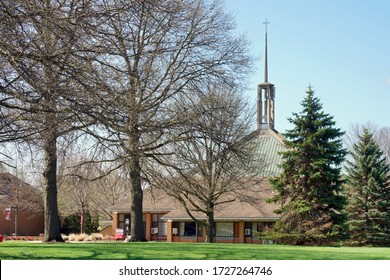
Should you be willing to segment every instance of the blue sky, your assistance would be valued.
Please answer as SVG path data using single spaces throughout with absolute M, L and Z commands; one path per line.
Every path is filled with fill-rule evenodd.
M 251 53 L 257 57 L 255 71 L 250 78 L 248 94 L 255 105 L 257 84 L 263 82 L 264 54 L 264 21 L 268 18 L 268 47 L 269 81 L 276 87 L 275 127 L 280 133 L 292 127 L 287 118 L 292 116 L 292 112 L 301 112 L 300 104 L 310 83 L 323 104 L 324 111 L 334 116 L 337 127 L 347 131 L 352 123 L 364 124 L 370 121 L 380 126 L 390 126 L 390 1 L 376 0 L 365 1 L 329 0 L 309 1 L 267 0 L 225 0 L 227 10 L 231 11 L 235 16 L 238 32 L 246 34 L 251 43 Z

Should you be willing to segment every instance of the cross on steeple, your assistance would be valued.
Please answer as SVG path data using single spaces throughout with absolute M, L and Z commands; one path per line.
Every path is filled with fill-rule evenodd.
M 270 24 L 269 20 L 268 22 L 266 18 L 265 22 L 262 23 L 265 24 L 265 33 L 267 33 L 267 25 Z

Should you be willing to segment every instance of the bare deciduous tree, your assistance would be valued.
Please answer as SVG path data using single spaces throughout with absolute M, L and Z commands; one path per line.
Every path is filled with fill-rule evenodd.
M 174 143 L 167 147 L 164 159 L 160 161 L 162 168 L 150 177 L 153 186 L 164 189 L 169 195 L 177 199 L 184 207 L 191 218 L 206 226 L 206 242 L 214 242 L 214 213 L 221 205 L 235 201 L 240 201 L 250 203 L 256 203 L 258 188 L 262 178 L 257 175 L 261 173 L 261 156 L 253 152 L 257 145 L 248 137 L 253 118 L 253 113 L 247 103 L 242 100 L 234 91 L 220 84 L 214 84 L 208 88 L 206 93 L 193 93 L 191 99 L 184 100 L 184 104 L 180 104 L 182 108 L 186 108 L 187 120 L 186 124 L 181 127 L 185 140 Z M 203 213 L 206 219 L 198 219 L 194 213 Z
M 38 145 L 44 152 L 44 165 L 43 176 L 45 180 L 45 226 L 44 241 L 62 241 L 59 222 L 57 204 L 57 140 L 62 136 L 78 128 L 78 120 L 75 116 L 72 105 L 69 101 L 72 92 L 79 90 L 74 82 L 66 75 L 68 68 L 78 66 L 78 60 L 73 54 L 77 48 L 82 38 L 80 26 L 85 17 L 85 11 L 89 1 L 55 1 L 45 0 L 25 1 L 21 0 L 11 1 L 5 0 L 0 2 L 1 33 L 0 46 L 0 52 L 1 62 L 3 66 L 0 79 L 1 87 L 1 106 L 11 111 L 15 124 L 24 129 L 11 131 L 19 133 L 11 136 Z
M 88 212 L 99 213 L 99 217 L 106 219 L 111 218 L 111 213 L 107 210 L 119 201 L 129 197 L 129 192 L 125 177 L 120 170 L 114 171 L 108 166 L 104 166 L 91 160 L 87 160 L 79 154 L 78 158 L 68 159 L 60 168 L 62 171 L 59 180 L 59 207 L 61 214 L 66 216 L 78 212 L 82 215 Z
M 241 81 L 246 74 L 251 61 L 247 53 L 247 41 L 242 37 L 235 36 L 233 32 L 235 27 L 232 18 L 224 12 L 222 1 L 187 0 L 159 1 L 117 1 L 102 1 L 100 7 L 100 18 L 90 41 L 93 45 L 87 49 L 93 49 L 96 56 L 91 64 L 91 70 L 83 74 L 89 78 L 81 78 L 92 82 L 84 85 L 91 93 L 87 102 L 89 107 L 85 110 L 99 122 L 98 137 L 111 153 L 111 159 L 128 170 L 131 192 L 131 241 L 145 241 L 145 235 L 143 231 L 142 208 L 143 191 L 142 186 L 143 167 L 146 161 L 158 156 L 160 148 L 174 140 L 173 128 L 181 123 L 171 106 L 179 96 L 203 86 L 209 80 L 219 80 L 227 83 Z
M 386 158 L 387 162 L 390 163 L 390 128 L 388 127 L 381 127 L 374 136 L 383 153 Z

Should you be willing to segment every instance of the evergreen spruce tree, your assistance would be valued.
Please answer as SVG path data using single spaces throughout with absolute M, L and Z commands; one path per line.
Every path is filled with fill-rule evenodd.
M 333 117 L 323 112 L 322 105 L 318 98 L 314 96 L 314 91 L 309 87 L 305 98 L 301 104 L 303 108 L 302 113 L 293 113 L 293 118 L 288 119 L 295 127 L 284 134 L 287 151 L 282 153 L 282 174 L 278 177 L 271 179 L 271 183 L 277 194 L 270 200 L 282 205 L 276 212 L 282 216 L 275 227 L 273 237 L 282 243 L 305 244 L 324 244 L 345 238 L 347 234 L 345 222 L 347 216 L 342 212 L 346 205 L 346 199 L 342 194 L 341 166 L 347 152 L 342 147 L 342 137 L 344 133 L 335 127 Z
M 389 174 L 390 168 L 378 144 L 374 141 L 373 136 L 366 128 L 358 138 L 358 142 L 354 144 L 351 153 L 352 159 L 348 162 L 347 171 L 347 176 L 349 200 L 349 204 L 347 208 L 348 218 L 348 224 L 350 228 L 352 243 L 360 245 L 390 245 L 390 201 Z

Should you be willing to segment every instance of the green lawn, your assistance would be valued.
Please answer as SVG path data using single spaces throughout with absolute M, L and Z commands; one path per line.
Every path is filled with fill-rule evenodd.
M 390 248 L 374 248 L 366 247 L 362 248 L 354 247 L 304 247 L 273 245 L 226 244 L 182 243 L 160 243 L 156 242 L 142 243 L 129 243 L 117 242 L 105 243 L 101 242 L 97 243 L 56 243 L 52 244 L 34 243 L 19 241 L 8 241 L 0 243 L 0 260 L 17 259 L 36 260 L 45 259 L 76 260 L 80 259 L 93 260 L 97 259 L 102 260 L 123 260 L 127 259 L 140 260 L 151 260 L 155 259 L 170 260 L 273 260 L 381 260 L 390 259 Z

